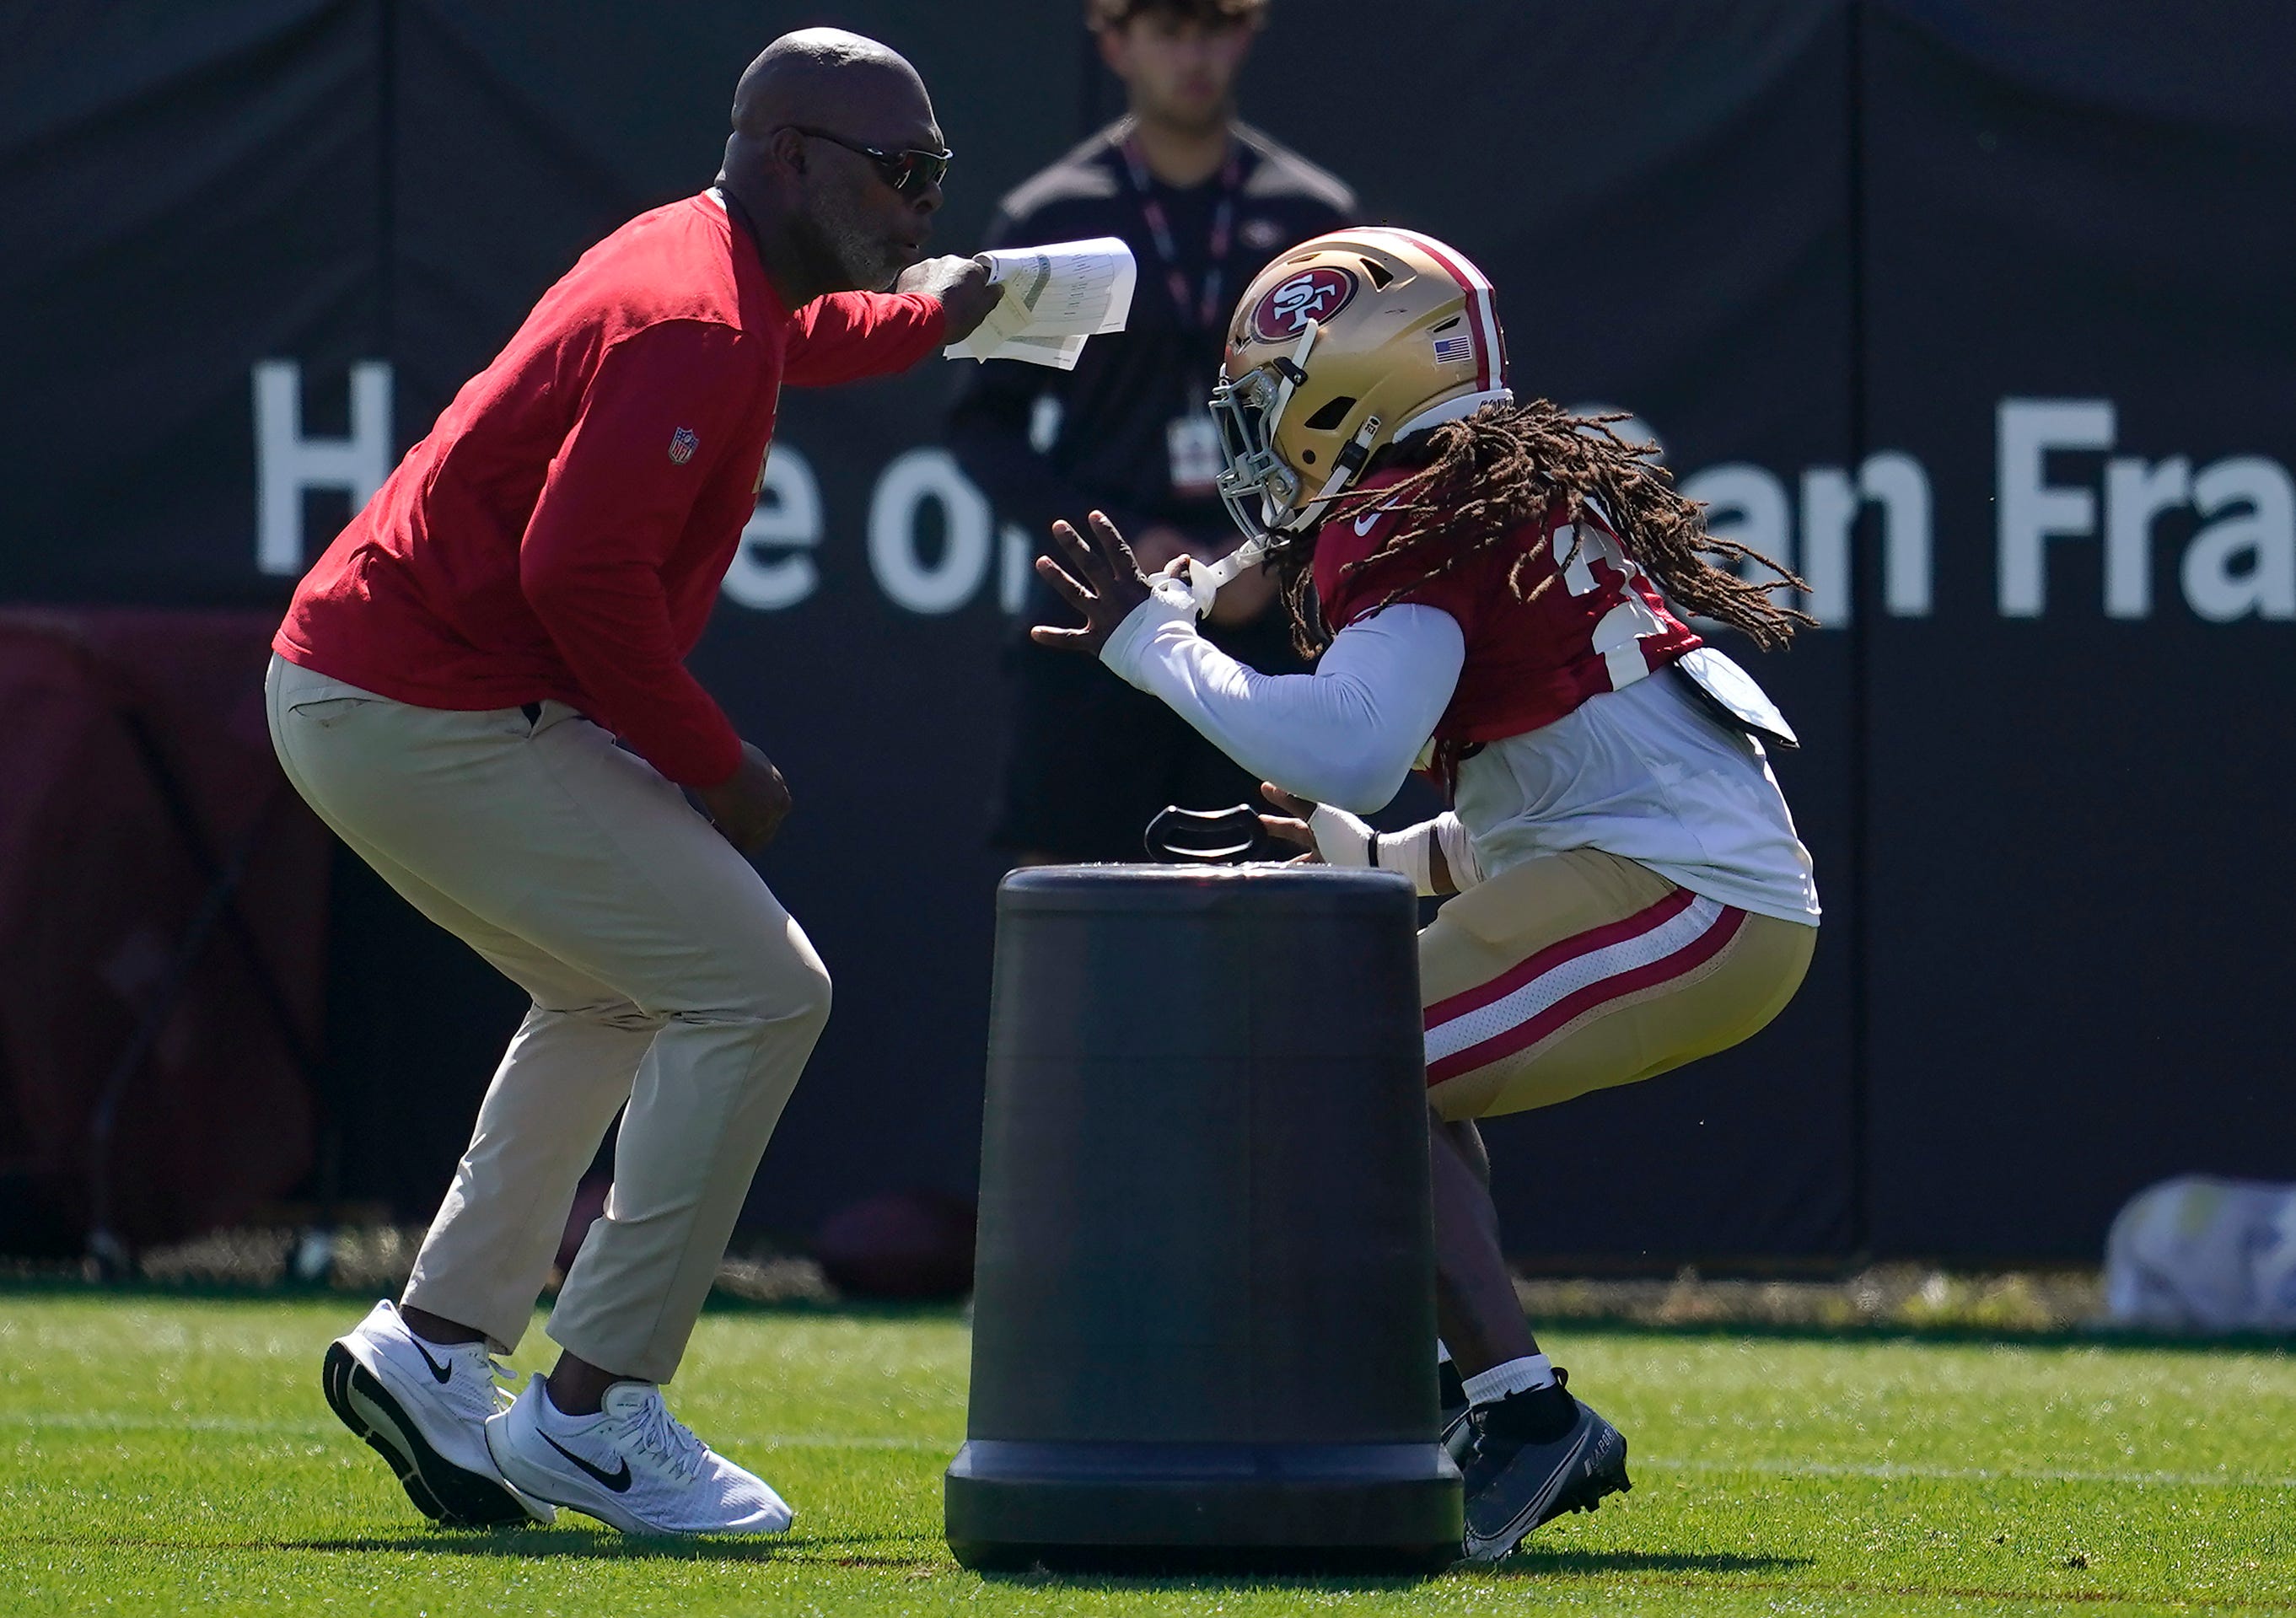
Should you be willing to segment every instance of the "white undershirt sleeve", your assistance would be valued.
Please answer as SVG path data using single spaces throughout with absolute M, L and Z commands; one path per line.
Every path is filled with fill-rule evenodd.
M 1341 631 L 1311 674 L 1266 677 L 1222 653 L 1197 631 L 1193 604 L 1177 587 L 1160 589 L 1127 618 L 1102 651 L 1102 660 L 1128 682 L 1161 700 L 1242 768 L 1301 797 L 1363 813 L 1375 812 L 1393 799 L 1450 701 L 1464 663 L 1464 634 L 1455 619 L 1437 609 L 1410 603 L 1391 606 Z

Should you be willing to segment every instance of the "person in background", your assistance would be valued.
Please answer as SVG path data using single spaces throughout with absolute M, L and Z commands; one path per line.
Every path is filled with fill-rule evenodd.
M 1267 0 L 1091 0 L 1086 14 L 1105 62 L 1127 86 L 1128 112 L 1004 198 L 986 245 L 1004 248 L 1112 234 L 1131 245 L 1140 273 L 1127 330 L 1095 338 L 1069 374 L 1014 361 L 984 362 L 968 379 L 949 420 L 950 448 L 1007 521 L 1020 523 L 1042 545 L 1053 520 L 1092 507 L 1111 513 L 1152 571 L 1185 553 L 1211 561 L 1239 543 L 1213 489 L 1222 456 L 1206 401 L 1222 359 L 1226 316 L 1238 292 L 1281 250 L 1353 220 L 1356 201 L 1347 185 L 1236 119 L 1234 83 L 1267 14 Z M 1140 858 L 1145 823 L 1168 803 L 1203 809 L 1254 801 L 1258 783 L 1154 699 L 1026 640 L 1026 628 L 1059 618 L 1056 600 L 1038 580 L 1007 659 L 1014 707 L 1012 741 L 991 841 L 1020 864 Z M 1270 673 L 1300 669 L 1268 573 L 1255 569 L 1221 592 L 1206 630 L 1228 654 Z

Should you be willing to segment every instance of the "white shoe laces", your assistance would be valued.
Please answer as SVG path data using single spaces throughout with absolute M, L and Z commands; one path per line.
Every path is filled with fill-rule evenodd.
M 658 1393 L 649 1400 L 630 1426 L 630 1436 L 636 1446 L 656 1459 L 663 1468 L 682 1482 L 690 1482 L 699 1476 L 710 1451 L 685 1425 L 669 1413 Z
M 489 1353 L 482 1355 L 468 1351 L 480 1344 L 458 1345 L 454 1349 L 472 1374 L 468 1378 L 456 1378 L 458 1397 L 483 1417 L 506 1409 L 511 1400 L 504 1384 L 512 1374 L 507 1365 Z M 484 1376 L 479 1375 L 481 1365 L 484 1368 Z

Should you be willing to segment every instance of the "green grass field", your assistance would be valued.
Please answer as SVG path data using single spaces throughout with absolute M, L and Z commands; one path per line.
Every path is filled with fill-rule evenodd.
M 115 1300 L 0 1293 L 0 1612 L 323 1614 L 964 1614 L 1587 1611 L 1611 1614 L 2296 1611 L 2296 1360 L 2272 1353 L 1571 1331 L 1549 1346 L 1631 1440 L 1636 1492 L 1546 1528 L 1502 1568 L 1421 1581 L 1157 1581 L 977 1577 L 955 1567 L 939 1539 L 939 1474 L 963 1432 L 968 1337 L 956 1318 L 727 1312 L 706 1316 L 672 1403 L 705 1437 L 764 1473 L 798 1509 L 792 1532 L 767 1544 L 655 1545 L 584 1525 L 488 1535 L 430 1531 L 374 1458 L 332 1421 L 316 1386 L 323 1345 L 362 1312 L 357 1303 Z M 549 1351 L 537 1330 L 518 1359 L 531 1366 Z

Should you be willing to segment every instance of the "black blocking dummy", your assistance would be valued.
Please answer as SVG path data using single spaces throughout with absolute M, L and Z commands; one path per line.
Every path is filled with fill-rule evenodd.
M 1391 872 L 1261 866 L 1049 866 L 1015 873 L 1001 886 L 987 1089 L 968 1441 L 946 1476 L 946 1532 L 958 1561 L 977 1568 L 1432 1570 L 1459 1554 L 1459 1476 L 1438 1444 L 1428 1149 L 1412 887 Z

